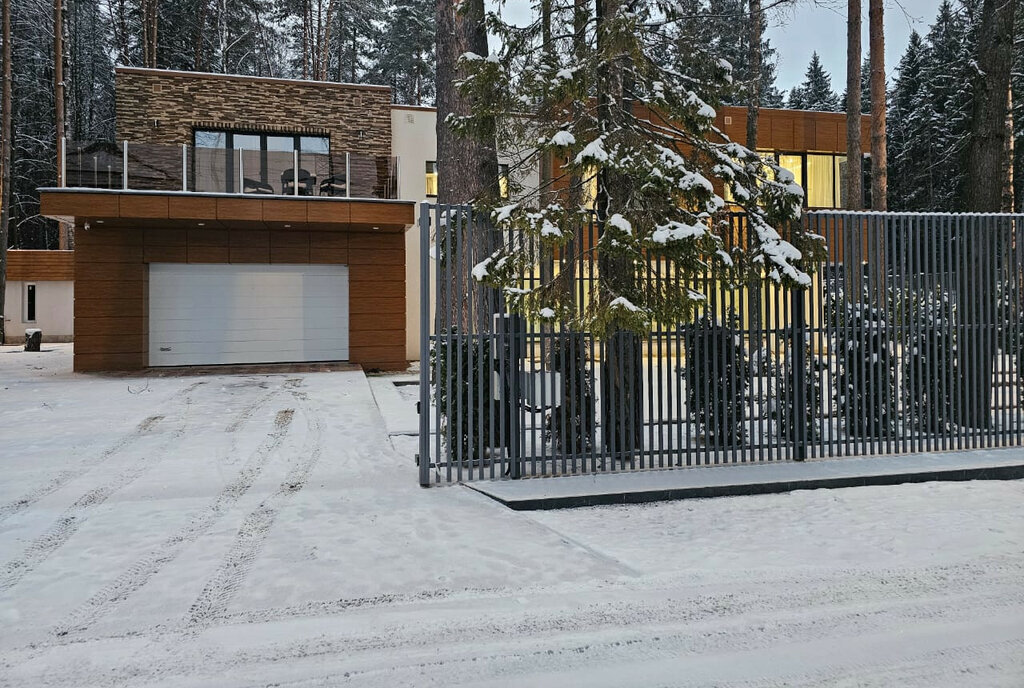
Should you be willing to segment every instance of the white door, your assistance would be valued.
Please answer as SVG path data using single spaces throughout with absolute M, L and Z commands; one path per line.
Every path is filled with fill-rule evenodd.
M 149 362 L 151 366 L 162 366 L 348 360 L 348 267 L 340 265 L 174 264 L 154 263 L 149 266 Z

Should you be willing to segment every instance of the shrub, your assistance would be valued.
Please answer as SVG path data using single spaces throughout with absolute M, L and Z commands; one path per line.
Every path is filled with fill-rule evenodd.
M 743 340 L 734 315 L 727 318 L 727 323 L 720 322 L 705 314 L 684 330 L 683 338 L 686 354 L 686 362 L 683 372 L 686 385 L 686 401 L 690 414 L 695 417 L 706 441 L 717 446 L 729 447 L 739 445 L 744 437 L 744 416 L 750 377 L 749 363 Z

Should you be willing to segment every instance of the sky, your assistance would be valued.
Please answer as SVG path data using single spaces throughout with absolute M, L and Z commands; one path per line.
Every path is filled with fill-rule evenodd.
M 803 81 L 805 71 L 814 51 L 818 52 L 824 67 L 832 76 L 832 88 L 839 94 L 845 89 L 846 55 L 846 2 L 842 0 L 797 0 L 793 8 L 777 12 L 768 18 L 767 35 L 778 52 L 778 68 L 777 85 L 784 93 Z M 940 0 L 888 0 L 885 4 L 886 66 L 887 78 L 894 78 L 896 67 L 906 48 L 912 29 L 924 35 L 937 13 Z M 863 32 L 862 43 L 865 56 L 868 48 L 868 0 L 862 0 L 864 14 L 862 25 Z
M 846 0 L 791 0 L 787 9 L 775 11 L 768 16 L 766 32 L 778 54 L 777 87 L 785 93 L 804 80 L 804 74 L 813 52 L 818 51 L 824 67 L 832 77 L 833 90 L 841 94 L 845 87 L 846 51 Z M 891 80 L 908 42 L 911 31 L 916 30 L 923 35 L 937 15 L 940 0 L 885 0 L 886 60 L 887 78 Z M 518 23 L 528 21 L 531 3 L 527 0 L 506 0 L 503 11 L 505 19 Z M 868 47 L 868 0 L 862 0 L 863 13 L 863 49 L 866 56 Z M 487 0 L 488 7 L 494 7 L 492 0 Z

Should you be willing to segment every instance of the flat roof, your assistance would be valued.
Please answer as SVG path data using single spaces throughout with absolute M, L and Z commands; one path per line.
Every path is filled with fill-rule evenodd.
M 178 70 L 132 67 L 118 64 L 115 68 L 115 73 L 144 74 L 157 76 L 166 75 L 172 75 L 187 76 L 206 79 L 213 79 L 237 81 L 242 80 L 270 83 L 283 83 L 360 90 L 390 91 L 392 87 L 384 85 L 358 84 L 338 82 L 270 77 Z

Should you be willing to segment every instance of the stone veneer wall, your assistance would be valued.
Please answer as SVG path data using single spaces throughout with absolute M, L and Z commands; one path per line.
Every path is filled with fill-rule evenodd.
M 391 88 L 384 86 L 354 85 L 121 67 L 116 70 L 116 139 L 121 141 L 179 145 L 192 142 L 194 128 L 223 128 L 298 134 L 329 135 L 332 153 L 391 155 Z

